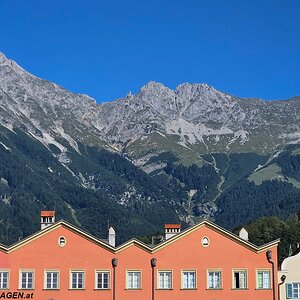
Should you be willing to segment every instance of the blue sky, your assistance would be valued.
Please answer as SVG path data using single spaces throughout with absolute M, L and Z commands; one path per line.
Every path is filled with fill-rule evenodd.
M 136 92 L 146 83 L 151 80 L 161 82 L 173 89 L 182 82 L 206 83 L 228 93 L 243 97 L 257 97 L 267 99 L 284 99 L 300 94 L 300 24 L 299 20 L 300 0 L 163 0 L 112 0 L 102 1 L 86 0 L 18 1 L 0 0 L 0 51 L 32 73 L 47 80 L 53 81 L 74 92 L 85 93 L 95 98 L 98 102 L 112 100 L 126 95 L 129 91 Z

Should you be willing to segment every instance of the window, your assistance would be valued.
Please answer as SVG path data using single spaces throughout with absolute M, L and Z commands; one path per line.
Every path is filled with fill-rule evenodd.
M 141 275 L 140 271 L 128 271 L 127 274 L 127 288 L 130 289 L 140 289 L 141 287 Z
M 195 271 L 183 271 L 182 274 L 182 288 L 185 289 L 195 289 L 196 287 L 196 275 Z
M 60 238 L 59 236 L 58 243 L 60 247 L 64 247 L 66 244 L 66 240 L 64 236 L 61 236 Z
M 45 271 L 45 289 L 59 289 L 59 272 L 57 271 Z
M 71 277 L 70 288 L 73 289 L 84 289 L 84 271 L 71 271 Z
M 20 289 L 33 289 L 34 287 L 34 272 L 32 271 L 21 271 L 20 274 L 20 285 L 19 283 Z
M 171 289 L 172 287 L 172 272 L 170 271 L 159 271 L 158 274 L 159 274 L 158 279 L 158 288 L 161 289 Z
M 234 271 L 233 274 L 233 288 L 236 289 L 246 289 L 247 287 L 247 271 L 245 270 L 240 270 L 238 271 Z
M 299 299 L 300 297 L 300 283 L 287 283 L 286 286 L 287 299 Z
M 210 242 L 209 241 L 208 237 L 203 237 L 201 241 L 202 246 L 204 247 L 208 247 Z
M 9 272 L 7 271 L 0 271 L 0 289 L 8 289 L 9 276 Z
M 260 289 L 270 289 L 270 271 L 268 270 L 264 270 L 266 271 L 257 271 L 257 288 Z
M 209 271 L 208 274 L 208 288 L 211 289 L 221 289 L 222 285 L 221 284 L 221 271 Z
M 109 289 L 109 283 L 110 273 L 107 271 L 96 271 L 96 289 Z

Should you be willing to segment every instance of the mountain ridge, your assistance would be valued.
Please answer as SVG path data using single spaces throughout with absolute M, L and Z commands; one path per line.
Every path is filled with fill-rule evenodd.
M 32 171 L 31 176 L 38 179 L 37 172 L 57 192 L 50 202 L 44 199 L 47 195 L 46 186 L 42 197 L 35 189 L 33 199 L 38 199 L 38 204 L 31 199 L 25 199 L 35 209 L 42 208 L 51 202 L 59 201 L 58 207 L 69 220 L 86 225 L 89 230 L 98 233 L 88 218 L 94 219 L 92 205 L 96 207 L 96 215 L 103 216 L 104 212 L 99 205 L 116 206 L 117 212 L 128 210 L 128 216 L 140 224 L 144 218 L 148 228 L 157 229 L 169 211 L 171 219 L 191 224 L 204 217 L 209 217 L 228 226 L 234 226 L 242 218 L 235 216 L 235 208 L 227 207 L 228 202 L 237 207 L 240 200 L 235 195 L 247 198 L 245 188 L 250 189 L 248 203 L 257 204 L 259 198 L 271 194 L 275 209 L 269 210 L 286 217 L 297 205 L 289 200 L 298 195 L 300 180 L 297 176 L 300 138 L 300 97 L 296 96 L 288 100 L 267 101 L 257 98 L 245 99 L 224 93 L 204 83 L 200 84 L 182 83 L 173 90 L 160 83 L 150 81 L 142 87 L 139 92 L 105 103 L 97 104 L 95 100 L 84 94 L 74 94 L 55 84 L 32 75 L 0 53 L 0 154 L 15 166 L 25 160 Z M 10 177 L 15 172 L 7 165 L 0 166 L 0 213 L 12 209 L 19 209 L 22 197 L 14 191 L 20 188 L 26 196 L 33 194 L 28 187 L 21 187 L 26 174 L 18 173 L 17 177 L 22 179 L 16 183 Z M 248 210 L 242 213 L 251 219 L 259 214 L 245 205 Z M 80 199 L 72 200 L 72 189 L 87 199 L 86 203 Z M 267 213 L 267 201 L 264 197 L 261 203 L 263 213 Z M 156 221 L 152 225 L 146 210 L 153 212 L 153 217 Z M 287 197 L 288 205 L 282 204 L 283 197 Z M 276 187 L 282 189 L 282 193 L 276 193 Z M 3 231 L 7 230 L 5 221 Z M 140 233 L 146 232 L 144 226 Z M 67 198 L 61 192 L 66 191 Z
M 0 106 L 5 114 L 0 112 L 0 123 L 5 126 L 6 118 L 10 117 L 9 123 L 18 123 L 31 128 L 31 133 L 38 132 L 45 132 L 45 136 L 49 136 L 54 140 L 58 137 L 69 140 L 75 146 L 74 140 L 78 139 L 82 142 L 92 145 L 102 144 L 109 149 L 128 155 L 135 162 L 144 158 L 134 150 L 135 144 L 142 139 L 150 139 L 150 144 L 157 144 L 156 137 L 152 143 L 152 134 L 159 134 L 161 138 L 166 137 L 168 141 L 177 140 L 172 142 L 178 149 L 189 148 L 193 152 L 200 151 L 200 154 L 212 152 L 220 152 L 233 153 L 237 151 L 250 151 L 260 153 L 271 153 L 288 142 L 296 142 L 300 139 L 299 126 L 300 117 L 297 113 L 300 107 L 298 97 L 294 97 L 290 100 L 270 102 L 255 98 L 244 99 L 221 92 L 206 84 L 197 84 L 185 83 L 178 85 L 174 91 L 160 83 L 151 81 L 143 86 L 138 93 L 128 95 L 110 102 L 99 104 L 92 98 L 83 94 L 74 94 L 53 83 L 38 78 L 24 70 L 14 62 L 8 59 L 2 53 L 0 71 L 0 86 L 2 93 L 11 99 L 5 102 L 6 107 Z M 152 149 L 158 154 L 170 148 L 166 147 L 161 149 Z M 35 116 L 38 110 L 44 118 Z M 84 127 L 84 134 L 77 131 Z M 44 145 L 48 143 L 48 139 L 44 137 Z M 274 131 L 274 125 L 280 129 Z M 10 69 L 4 68 L 8 65 Z

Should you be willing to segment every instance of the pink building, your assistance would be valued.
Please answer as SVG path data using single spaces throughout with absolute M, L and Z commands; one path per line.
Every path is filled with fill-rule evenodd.
M 168 238 L 155 246 L 147 245 L 134 238 L 116 247 L 112 245 L 114 238 L 114 231 L 110 230 L 109 244 L 64 221 L 50 223 L 46 212 L 42 216 L 43 229 L 13 245 L 8 247 L 0 246 L 0 299 L 5 299 L 12 295 L 21 296 L 25 299 L 50 300 L 150 300 L 193 300 L 197 299 L 208 300 L 271 300 L 277 297 L 277 272 L 274 277 L 273 271 L 277 269 L 277 252 L 278 240 L 262 246 L 258 247 L 209 221 L 203 221 L 183 231 L 178 225 L 168 224 L 165 229 Z

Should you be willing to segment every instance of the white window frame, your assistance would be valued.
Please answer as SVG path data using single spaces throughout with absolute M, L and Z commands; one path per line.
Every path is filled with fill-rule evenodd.
M 85 288 L 85 270 L 70 270 L 70 276 L 69 289 L 74 290 L 84 290 Z M 79 274 L 83 274 L 82 275 L 82 287 L 78 287 L 79 283 Z M 73 275 L 76 275 L 74 274 L 78 274 L 76 277 L 76 287 L 73 287 Z
M 58 270 L 50 270 L 46 269 L 48 270 L 44 270 L 44 289 L 51 290 L 56 290 L 60 289 L 60 271 Z M 53 278 L 53 276 L 51 276 L 51 287 L 47 287 L 47 274 L 53 274 L 56 273 L 57 275 L 57 287 L 53 287 L 54 283 Z
M 10 277 L 10 270 L 6 269 L 0 269 L 0 290 L 4 290 L 9 289 Z M 2 274 L 5 274 L 3 273 L 7 273 L 7 283 L 6 281 L 7 286 L 5 287 L 3 287 L 4 282 L 4 278 Z
M 288 282 L 284 285 L 286 285 L 286 299 L 300 299 L 300 282 Z M 288 286 L 292 287 L 291 288 L 291 291 L 289 290 Z M 295 291 L 297 294 L 296 296 L 294 293 Z M 297 285 L 297 287 L 295 286 L 293 285 Z M 291 292 L 291 294 L 289 293 Z
M 181 273 L 181 289 L 185 289 L 192 290 L 197 289 L 197 274 L 196 270 L 182 270 Z M 186 287 L 185 285 L 185 279 L 184 277 L 186 273 L 189 274 L 194 274 L 194 279 L 192 288 L 190 285 L 189 276 L 188 274 L 187 285 Z
M 142 275 L 141 270 L 126 270 L 126 289 L 133 290 L 138 290 L 142 288 Z M 132 282 L 129 274 L 133 274 L 137 275 L 138 275 L 136 280 L 134 279 L 134 275 L 133 275 Z M 134 284 L 137 283 L 136 285 Z
M 209 246 L 210 242 L 209 238 L 206 236 L 204 236 L 201 240 L 201 245 L 206 248 L 207 247 Z
M 95 289 L 100 290 L 109 290 L 110 288 L 110 270 L 96 270 L 95 273 Z M 104 282 L 104 278 L 102 278 L 102 287 L 99 287 L 98 284 L 98 275 L 101 274 L 108 274 L 108 287 L 103 287 Z
M 29 290 L 33 290 L 35 285 L 35 271 L 31 269 L 21 269 L 19 272 L 19 289 Z M 26 285 L 24 288 L 22 285 L 22 280 L 23 274 L 28 274 L 25 278 L 26 280 Z M 29 280 L 28 282 L 29 277 L 29 273 L 30 274 L 32 274 L 32 286 L 29 286 Z
M 269 269 L 257 269 L 256 272 L 256 288 L 259 290 L 268 290 L 272 288 L 271 281 L 272 283 L 271 276 L 271 270 Z M 262 285 L 260 288 L 259 283 L 259 273 L 262 273 L 263 275 L 262 281 Z M 264 274 L 268 274 L 268 286 L 264 286 L 265 282 Z
M 223 285 L 222 280 L 223 280 L 222 271 L 221 269 L 208 269 L 207 272 L 207 289 L 210 290 L 218 290 L 222 289 Z M 213 286 L 210 286 L 210 274 L 213 274 Z M 217 287 L 216 282 L 216 274 L 219 274 L 219 284 Z
M 158 270 L 157 273 L 157 289 L 164 290 L 171 290 L 173 287 L 173 274 L 172 270 Z M 168 287 L 167 282 L 167 277 L 164 275 L 169 274 L 170 274 L 170 284 Z M 163 286 L 161 283 L 161 274 L 164 274 L 163 282 Z
M 233 269 L 232 276 L 232 288 L 236 290 L 244 290 L 248 289 L 248 270 L 246 269 Z M 235 279 L 235 273 L 244 273 L 245 276 L 244 280 L 245 286 L 243 287 L 236 287 L 235 282 L 236 284 Z M 240 285 L 241 280 L 240 276 L 239 279 L 239 283 Z
M 65 237 L 64 236 L 60 236 L 58 239 L 58 245 L 61 247 L 65 247 L 67 243 L 67 241 Z

